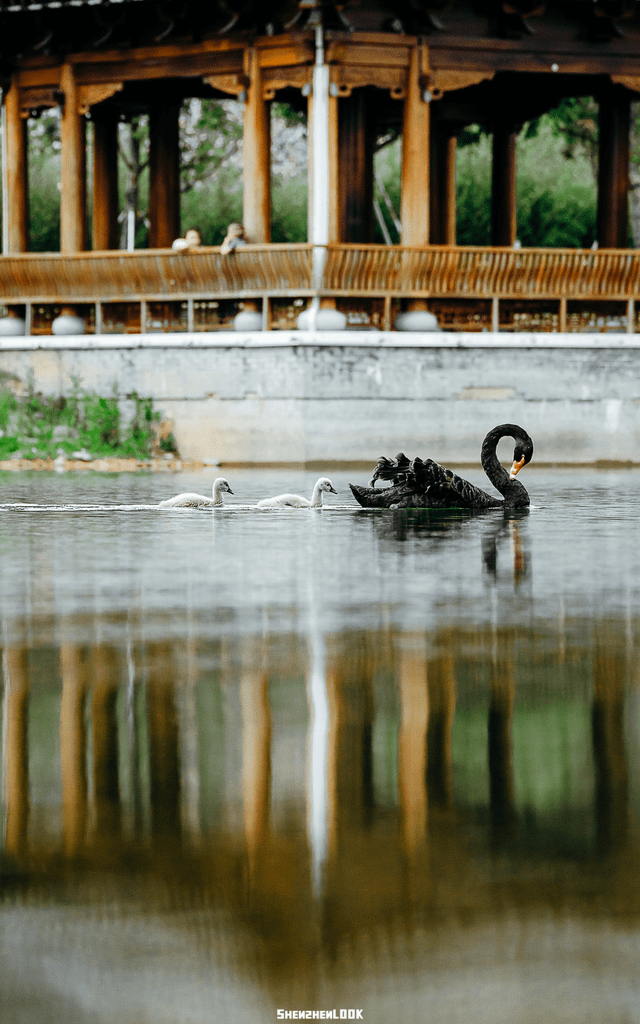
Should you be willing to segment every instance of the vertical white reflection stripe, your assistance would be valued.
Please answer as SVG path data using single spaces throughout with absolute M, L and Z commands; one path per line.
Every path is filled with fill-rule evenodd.
M 309 750 L 309 836 L 311 848 L 313 885 L 315 894 L 319 894 L 322 882 L 322 872 L 327 850 L 327 745 L 329 726 L 329 707 L 326 686 L 326 671 L 324 638 L 315 630 L 311 631 L 311 666 L 309 691 L 312 715 Z

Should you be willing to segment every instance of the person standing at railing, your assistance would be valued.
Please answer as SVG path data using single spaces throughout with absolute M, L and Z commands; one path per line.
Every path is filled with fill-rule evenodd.
M 221 254 L 227 254 L 239 247 L 244 246 L 248 243 L 245 237 L 244 226 L 238 222 L 233 222 L 228 226 L 227 233 L 222 243 L 221 250 Z
M 175 250 L 193 250 L 199 248 L 201 245 L 201 237 L 199 229 L 194 227 L 187 230 L 184 237 L 174 240 L 172 247 Z

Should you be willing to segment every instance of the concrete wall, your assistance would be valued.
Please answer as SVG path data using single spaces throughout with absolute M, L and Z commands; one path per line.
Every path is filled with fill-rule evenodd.
M 374 461 L 381 454 L 422 454 L 446 463 L 478 463 L 480 441 L 488 429 L 501 422 L 520 422 L 534 438 L 537 463 L 611 460 L 640 462 L 640 337 L 634 335 L 482 334 L 441 334 L 409 335 L 351 331 L 339 333 L 205 334 L 0 339 L 0 372 L 24 379 L 33 371 L 36 388 L 46 393 L 65 393 L 76 376 L 86 388 L 110 395 L 114 382 L 122 399 L 133 391 L 152 398 L 163 417 L 172 419 L 182 457 L 237 462 Z

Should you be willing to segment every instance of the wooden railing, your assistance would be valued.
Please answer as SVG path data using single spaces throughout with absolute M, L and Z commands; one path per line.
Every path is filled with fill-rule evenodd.
M 245 246 L 224 257 L 218 247 L 203 247 L 195 251 L 154 250 L 85 252 L 69 255 L 54 253 L 13 255 L 0 258 L 0 301 L 7 303 L 63 303 L 156 300 L 167 301 L 191 298 L 260 298 L 264 296 L 302 296 L 314 294 L 312 274 L 312 246 L 304 244 L 292 245 Z
M 549 299 L 574 298 L 625 299 L 636 297 L 640 290 L 640 252 L 633 250 L 528 249 L 436 246 L 421 248 L 410 248 L 398 246 L 341 245 L 328 247 L 322 285 L 322 294 L 358 296 L 399 296 L 415 298 L 441 297 Z
M 591 302 L 625 330 L 640 329 L 635 320 L 634 299 L 640 292 L 640 251 L 494 248 L 433 246 L 420 248 L 370 245 L 327 245 L 321 279 L 314 278 L 314 247 L 308 244 L 249 245 L 224 256 L 218 247 L 203 247 L 195 251 L 154 250 L 91 252 L 73 254 L 23 254 L 0 257 L 0 304 L 24 308 L 28 331 L 48 334 L 53 307 L 76 306 L 87 319 L 89 331 L 210 330 L 230 325 L 233 316 L 206 319 L 203 308 L 250 300 L 263 302 L 264 326 L 295 326 L 295 317 L 310 297 L 332 298 L 355 317 L 368 308 L 378 310 L 370 323 L 389 329 L 402 300 L 425 299 L 444 325 L 456 329 L 526 329 L 517 320 L 524 317 L 544 330 L 589 329 L 588 315 L 581 310 Z M 108 320 L 118 304 L 129 307 L 119 326 Z M 291 305 L 286 317 L 271 318 L 278 303 Z

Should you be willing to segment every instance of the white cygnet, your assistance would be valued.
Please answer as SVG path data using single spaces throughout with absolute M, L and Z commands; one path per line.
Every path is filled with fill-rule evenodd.
M 191 492 L 186 492 L 160 502 L 157 508 L 204 508 L 223 505 L 222 492 L 233 494 L 228 482 L 225 478 L 217 478 L 214 482 L 212 488 L 212 496 L 211 498 Z
M 261 500 L 257 504 L 258 508 L 294 507 L 295 508 L 318 507 L 322 507 L 322 496 L 323 492 L 337 493 L 329 479 L 325 477 L 321 477 L 316 483 L 314 487 L 311 500 L 298 495 L 285 493 L 274 497 Z

